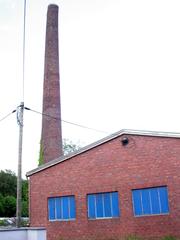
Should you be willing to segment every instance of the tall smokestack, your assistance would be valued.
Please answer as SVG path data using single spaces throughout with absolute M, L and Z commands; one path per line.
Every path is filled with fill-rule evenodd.
M 59 58 L 58 35 L 58 6 L 53 4 L 48 6 L 47 19 L 46 32 L 45 55 L 44 75 L 43 98 L 43 108 L 42 129 L 41 142 L 42 162 L 46 163 L 54 159 L 63 155 L 62 144 L 61 116 L 60 94 L 59 71 Z M 53 117 L 45 116 L 49 115 Z

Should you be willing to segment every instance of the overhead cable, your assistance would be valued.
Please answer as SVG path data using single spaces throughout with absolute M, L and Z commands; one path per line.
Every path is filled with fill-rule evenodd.
M 16 112 L 16 110 L 14 110 L 8 114 L 2 118 L 1 117 L 0 122 L 4 120 L 10 116 L 12 114 Z
M 25 110 L 29 110 L 36 113 L 50 118 L 61 121 L 65 123 L 73 125 L 79 127 L 84 128 L 90 130 L 97 131 L 95 132 L 100 132 L 105 134 L 109 134 L 109 133 L 104 131 L 92 128 L 79 124 L 75 123 L 65 120 L 59 118 L 45 113 L 42 113 L 38 111 L 25 107 Z
M 22 93 L 22 97 L 24 103 L 24 90 L 25 86 L 24 88 L 25 83 L 24 85 L 25 79 L 25 42 L 26 38 L 25 40 L 26 34 L 26 0 L 24 0 L 24 14 L 23 29 L 23 47 L 22 52 L 23 50 L 22 57 L 23 64 L 22 69 L 22 88 L 23 86 Z

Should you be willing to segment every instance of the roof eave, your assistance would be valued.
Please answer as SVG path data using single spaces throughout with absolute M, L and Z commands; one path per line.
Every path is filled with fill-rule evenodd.
M 51 167 L 59 163 L 63 162 L 87 151 L 98 146 L 114 139 L 125 134 L 128 135 L 150 136 L 155 137 L 177 138 L 180 138 L 180 133 L 165 132 L 151 131 L 143 131 L 127 129 L 123 129 L 102 139 L 95 142 L 84 147 L 79 150 L 65 156 L 60 157 L 42 165 L 37 168 L 30 171 L 26 173 L 26 176 L 29 177 L 34 174 Z

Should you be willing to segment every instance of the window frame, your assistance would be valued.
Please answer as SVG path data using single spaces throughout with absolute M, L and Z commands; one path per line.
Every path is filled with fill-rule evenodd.
M 134 217 L 140 217 L 153 216 L 151 217 L 155 216 L 164 215 L 169 215 L 170 213 L 169 198 L 168 189 L 167 185 L 162 185 L 164 186 L 156 186 L 144 188 L 140 188 L 132 189 L 131 191 L 132 201 L 133 209 L 133 213 Z M 159 188 L 166 188 L 167 196 L 167 204 L 168 212 L 153 213 L 147 214 L 143 214 L 143 213 L 139 215 L 136 215 L 135 212 L 134 200 L 133 195 L 133 191 L 137 190 L 141 190 L 142 191 L 147 189 L 148 190 L 154 189 L 158 189 L 158 200 L 160 211 L 162 210 L 161 201 L 160 202 Z M 150 203 L 151 213 L 152 211 L 152 200 L 150 196 Z M 141 205 L 143 211 L 142 195 L 142 192 L 141 194 Z
M 62 221 L 71 221 L 76 220 L 76 206 L 75 195 L 69 195 L 65 196 L 58 196 L 48 197 L 47 200 L 47 212 L 48 214 L 47 213 L 48 220 L 49 222 Z M 66 199 L 64 198 L 68 198 L 67 205 L 68 203 L 68 218 L 63 218 L 64 209 L 63 208 L 63 199 Z M 54 219 L 50 219 L 50 209 L 49 202 L 52 198 L 54 201 L 54 217 L 55 215 Z M 60 205 L 59 207 L 61 211 L 60 214 L 61 214 L 61 218 L 58 218 L 57 215 L 57 199 L 60 200 Z M 72 210 L 74 213 L 75 218 L 74 216 L 72 219 L 71 214 L 72 213 L 71 210 L 72 206 L 70 204 L 71 198 L 73 199 L 74 203 L 74 209 Z
M 86 196 L 87 212 L 87 219 L 90 220 L 96 220 L 111 219 L 115 219 L 119 218 L 121 213 L 120 208 L 120 204 L 119 195 L 118 191 L 113 191 L 111 192 L 104 192 L 92 193 L 88 193 Z M 97 214 L 97 196 L 101 196 L 99 195 L 102 194 L 102 205 L 103 213 L 103 217 L 98 217 Z M 105 194 L 109 194 L 110 196 L 110 208 L 111 216 L 105 216 L 106 212 L 105 207 Z M 113 204 L 112 195 L 113 193 L 117 193 L 117 206 L 115 207 L 118 207 L 118 216 L 113 216 Z M 94 203 L 94 207 L 95 217 L 90 217 L 90 212 L 89 201 L 88 196 L 93 196 L 95 198 Z

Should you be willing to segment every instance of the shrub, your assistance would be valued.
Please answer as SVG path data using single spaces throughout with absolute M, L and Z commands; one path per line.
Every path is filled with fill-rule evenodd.
M 12 196 L 6 196 L 4 199 L 4 210 L 6 213 L 6 217 L 10 217 L 15 216 L 16 212 L 16 198 Z
M 160 240 L 175 240 L 177 239 L 173 236 L 169 235 L 170 236 L 165 236 Z
M 143 239 L 138 236 L 134 235 L 130 235 L 126 237 L 125 236 L 125 240 L 141 240 Z
M 8 224 L 9 223 L 5 220 L 0 220 L 0 226 L 7 226 Z

